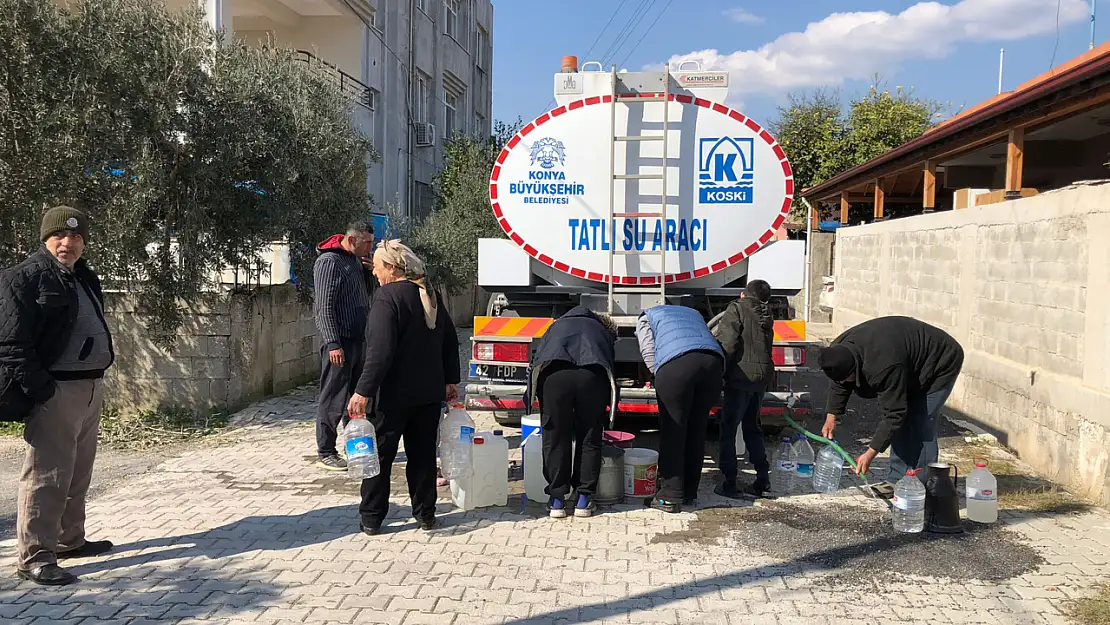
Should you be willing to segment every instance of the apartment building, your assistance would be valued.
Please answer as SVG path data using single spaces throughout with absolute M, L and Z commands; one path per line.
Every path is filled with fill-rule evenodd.
M 303 59 L 314 55 L 332 66 L 332 77 L 354 97 L 356 122 L 372 140 L 382 159 L 370 168 L 366 187 L 380 213 L 391 204 L 409 216 L 425 216 L 433 207 L 432 180 L 442 166 L 445 139 L 457 133 L 485 136 L 491 132 L 493 7 L 491 0 L 165 0 L 172 9 L 198 2 L 211 26 L 248 45 L 272 44 L 297 50 Z

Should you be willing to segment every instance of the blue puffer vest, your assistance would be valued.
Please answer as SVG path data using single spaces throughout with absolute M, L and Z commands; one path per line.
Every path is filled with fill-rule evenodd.
M 645 312 L 654 337 L 655 357 L 655 370 L 657 371 L 668 362 L 692 351 L 701 350 L 718 353 L 724 361 L 723 350 L 708 328 L 707 324 L 699 312 L 689 307 L 673 305 L 652 307 Z

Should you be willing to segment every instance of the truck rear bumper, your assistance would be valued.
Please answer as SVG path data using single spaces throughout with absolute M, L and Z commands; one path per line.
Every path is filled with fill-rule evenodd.
M 471 382 L 466 385 L 466 408 L 473 410 L 484 410 L 505 411 L 511 416 L 518 416 L 524 414 L 523 385 Z M 761 418 L 765 425 L 778 425 L 786 423 L 781 418 L 786 409 L 788 400 L 792 396 L 798 399 L 792 412 L 799 416 L 807 416 L 813 411 L 809 392 L 774 391 L 765 394 L 761 411 Z M 618 413 L 625 415 L 657 415 L 659 411 L 654 388 L 621 388 L 621 400 L 618 405 Z M 716 414 L 720 407 L 719 403 L 713 409 L 711 414 Z M 533 410 L 538 411 L 538 403 L 533 402 Z

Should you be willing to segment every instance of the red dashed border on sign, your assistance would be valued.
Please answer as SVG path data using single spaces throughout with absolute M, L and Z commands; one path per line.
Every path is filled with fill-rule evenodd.
M 755 121 L 728 107 L 693 96 L 670 94 L 669 101 L 700 106 L 728 116 L 737 121 L 744 124 L 770 146 L 778 158 L 785 176 L 784 198 L 780 213 L 767 231 L 737 254 L 709 266 L 675 274 L 666 274 L 664 278 L 666 283 L 683 281 L 712 274 L 731 266 L 752 255 L 775 236 L 775 231 L 784 223 L 792 205 L 794 186 L 792 171 L 785 153 L 775 139 Z M 490 195 L 491 205 L 500 226 L 509 237 L 527 253 L 541 262 L 558 270 L 580 278 L 606 283 L 612 278 L 602 273 L 590 272 L 571 266 L 541 253 L 515 232 L 501 209 L 498 198 L 498 184 L 502 166 L 511 151 L 529 134 L 545 123 L 570 111 L 591 105 L 612 103 L 612 96 L 596 96 L 575 101 L 543 114 L 522 128 L 506 145 L 499 154 L 490 176 Z M 615 276 L 616 283 L 624 285 L 653 285 L 659 282 L 658 276 L 634 277 Z M 631 101 L 662 96 L 662 93 L 645 93 L 619 97 Z

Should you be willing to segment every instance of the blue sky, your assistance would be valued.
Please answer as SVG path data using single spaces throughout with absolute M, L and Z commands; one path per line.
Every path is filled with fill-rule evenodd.
M 495 0 L 493 116 L 500 120 L 532 119 L 545 111 L 552 100 L 552 77 L 565 53 L 578 55 L 580 62 L 600 60 L 629 22 L 635 26 L 605 61 L 633 70 L 689 58 L 702 59 L 711 68 L 731 71 L 730 104 L 763 123 L 772 120 L 787 93 L 824 86 L 840 88 L 844 100 L 866 92 L 872 75 L 878 72 L 889 85 L 915 89 L 916 94 L 967 108 L 996 94 L 1000 47 L 1006 50 L 1004 85 L 1006 90 L 1050 69 L 1054 53 L 1057 65 L 1087 50 L 1089 39 L 1089 0 L 942 0 L 934 3 L 905 0 L 564 0 L 557 2 L 535 0 Z M 1110 0 L 1098 0 L 1097 45 L 1110 37 Z M 616 10 L 617 14 L 607 29 L 601 30 Z M 586 51 L 601 34 L 592 54 Z M 648 11 L 637 24 L 640 8 Z

